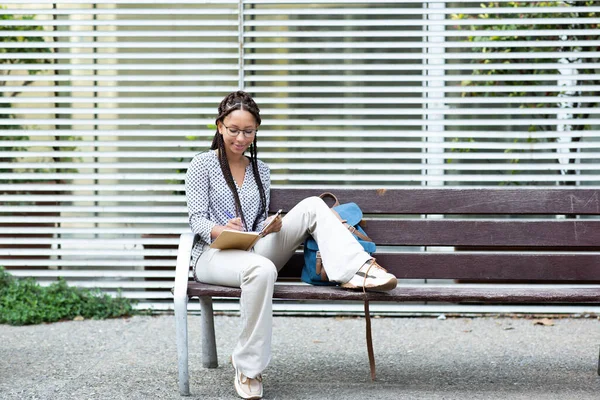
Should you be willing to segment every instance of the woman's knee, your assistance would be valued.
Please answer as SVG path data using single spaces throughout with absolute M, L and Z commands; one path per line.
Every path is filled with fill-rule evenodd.
M 250 265 L 242 273 L 242 283 L 246 283 L 253 281 L 260 282 L 264 284 L 274 284 L 277 278 L 278 274 L 277 269 L 274 263 L 268 259 L 263 257 L 256 257 Z
M 324 200 L 317 196 L 312 196 L 304 199 L 299 203 L 304 205 L 309 209 L 314 209 L 322 207 L 329 208 L 325 202 L 324 201 Z

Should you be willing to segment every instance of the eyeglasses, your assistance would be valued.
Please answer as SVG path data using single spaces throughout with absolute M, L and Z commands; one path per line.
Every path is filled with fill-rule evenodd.
M 253 137 L 256 133 L 257 131 L 256 129 L 252 130 L 243 130 L 236 128 L 231 128 L 223 124 L 223 127 L 224 125 L 229 136 L 233 137 L 237 137 L 240 133 L 243 133 L 244 137 L 249 138 Z

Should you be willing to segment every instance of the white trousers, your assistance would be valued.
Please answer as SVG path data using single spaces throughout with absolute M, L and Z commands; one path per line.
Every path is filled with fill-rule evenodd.
M 282 228 L 279 232 L 270 234 L 258 241 L 253 251 L 206 249 L 197 261 L 196 276 L 199 281 L 206 283 L 241 288 L 240 306 L 243 328 L 232 356 L 235 366 L 248 377 L 255 378 L 265 369 L 271 359 L 272 307 L 273 289 L 279 270 L 284 266 L 308 235 L 312 235 L 319 247 L 324 267 L 330 280 L 340 282 L 347 282 L 371 256 L 364 251 L 362 247 L 332 213 L 323 200 L 318 197 L 311 197 L 301 201 L 283 217 Z

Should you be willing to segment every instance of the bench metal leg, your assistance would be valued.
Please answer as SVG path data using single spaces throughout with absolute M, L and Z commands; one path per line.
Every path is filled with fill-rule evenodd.
M 201 323 L 202 345 L 202 365 L 206 368 L 217 368 L 218 364 L 216 344 L 214 324 L 213 306 L 212 297 L 200 297 L 199 299 L 201 307 Z
M 188 340 L 187 317 L 187 308 L 188 300 L 187 296 L 183 296 L 183 298 L 175 300 L 174 308 L 176 327 L 176 335 L 178 358 L 179 388 L 180 394 L 182 396 L 190 396 L 189 383 L 188 358 Z

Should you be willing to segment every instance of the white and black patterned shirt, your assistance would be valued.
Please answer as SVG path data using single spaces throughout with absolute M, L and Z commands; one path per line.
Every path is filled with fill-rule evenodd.
M 226 214 L 236 217 L 236 210 L 234 197 L 222 173 L 216 151 L 211 150 L 196 155 L 192 160 L 186 174 L 185 185 L 190 228 L 198 239 L 193 245 L 191 263 L 195 266 L 198 259 L 202 253 L 203 245 L 212 243 L 211 230 L 216 225 L 225 226 L 231 218 Z M 244 216 L 248 225 L 247 229 L 251 230 L 254 222 L 258 216 L 257 232 L 261 230 L 265 219 L 265 213 L 259 215 L 261 204 L 259 189 L 255 180 L 252 165 L 246 166 L 245 175 L 241 188 L 236 184 Z M 267 165 L 259 159 L 258 168 L 261 181 L 265 192 L 268 210 L 270 198 L 270 171 Z

